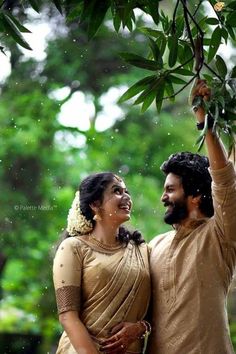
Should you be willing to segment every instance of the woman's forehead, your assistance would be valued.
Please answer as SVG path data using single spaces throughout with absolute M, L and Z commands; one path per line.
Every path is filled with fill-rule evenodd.
M 120 177 L 116 176 L 114 176 L 113 180 L 110 185 L 111 186 L 120 186 L 120 187 L 125 189 L 126 187 L 126 186 L 124 182 Z

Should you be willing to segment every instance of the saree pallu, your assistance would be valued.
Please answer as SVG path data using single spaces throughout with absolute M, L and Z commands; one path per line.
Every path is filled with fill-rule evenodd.
M 150 295 L 149 252 L 147 244 L 136 245 L 132 240 L 126 245 L 120 245 L 117 247 L 105 247 L 95 243 L 93 239 L 88 236 L 82 236 L 80 237 L 72 237 L 63 241 L 58 250 L 54 262 L 54 281 L 58 310 L 59 314 L 68 311 L 78 311 L 79 317 L 92 337 L 97 348 L 99 351 L 99 346 L 97 341 L 109 337 L 110 330 L 119 323 L 124 321 L 131 322 L 136 322 L 143 319 L 147 311 Z M 73 348 L 65 332 L 64 332 L 59 343 L 57 354 L 74 354 L 77 352 Z M 142 340 L 137 340 L 127 349 L 127 353 L 142 353 Z

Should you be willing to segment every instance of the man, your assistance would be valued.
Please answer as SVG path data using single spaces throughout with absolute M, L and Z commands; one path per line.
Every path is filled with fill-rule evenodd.
M 236 178 L 233 166 L 228 160 L 223 147 L 218 137 L 212 132 L 210 119 L 206 136 L 206 144 L 209 159 L 210 173 L 208 171 L 208 159 L 197 154 L 185 153 L 179 153 L 171 156 L 161 167 L 166 176 L 164 191 L 161 200 L 167 209 L 164 218 L 167 223 L 173 226 L 173 230 L 154 238 L 150 244 L 152 248 L 150 263 L 153 290 L 152 303 L 152 331 L 149 342 L 148 354 L 230 354 L 234 353 L 229 333 L 226 305 L 226 298 L 232 279 L 236 263 Z M 193 97 L 200 96 L 207 100 L 210 93 L 204 81 L 199 80 L 193 92 Z M 204 109 L 200 106 L 195 113 L 199 128 L 203 128 L 205 117 Z M 212 179 L 212 199 L 211 196 L 211 177 Z

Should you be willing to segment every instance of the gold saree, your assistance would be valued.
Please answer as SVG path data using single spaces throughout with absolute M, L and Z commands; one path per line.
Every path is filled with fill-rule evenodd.
M 150 291 L 149 258 L 148 246 L 145 244 L 137 245 L 131 240 L 127 246 L 121 245 L 117 247 L 107 248 L 96 243 L 88 236 L 81 237 L 72 237 L 65 239 L 59 247 L 55 257 L 53 269 L 54 284 L 56 293 L 56 297 L 59 314 L 67 311 L 74 310 L 78 311 L 79 316 L 93 339 L 98 350 L 97 340 L 103 339 L 109 336 L 109 332 L 114 326 L 123 321 L 136 322 L 143 319 L 146 313 L 149 301 Z M 57 354 L 76 354 L 65 332 L 64 332 L 60 340 Z M 127 349 L 127 353 L 142 353 L 142 340 L 137 340 Z

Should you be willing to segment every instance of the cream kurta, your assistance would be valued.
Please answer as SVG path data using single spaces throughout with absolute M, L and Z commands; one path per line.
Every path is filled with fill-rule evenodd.
M 143 319 L 146 313 L 149 301 L 150 293 L 149 254 L 148 248 L 146 244 L 142 244 L 138 246 L 131 240 L 127 246 L 121 246 L 115 249 L 105 249 L 96 244 L 89 236 L 84 237 L 70 237 L 63 241 L 59 247 L 54 262 L 54 282 L 56 294 L 58 310 L 59 314 L 67 311 L 74 310 L 78 311 L 80 319 L 82 320 L 98 348 L 100 347 L 96 343 L 97 339 L 103 339 L 109 336 L 109 332 L 114 326 L 123 321 L 135 322 Z M 61 338 L 57 354 L 72 354 L 76 353 L 71 344 L 65 332 L 64 332 Z M 127 353 L 141 353 L 142 341 L 138 340 L 128 348 Z
M 178 231 L 171 231 L 157 237 L 151 241 L 152 250 L 150 262 L 153 291 L 153 323 L 148 354 L 230 354 L 234 353 L 229 334 L 226 306 L 226 298 L 235 268 L 236 260 L 236 188 L 235 173 L 232 165 L 230 162 L 226 167 L 220 170 L 210 170 L 213 181 L 212 188 L 215 214 L 212 218 L 199 220 L 191 223 L 188 228 L 181 227 Z

